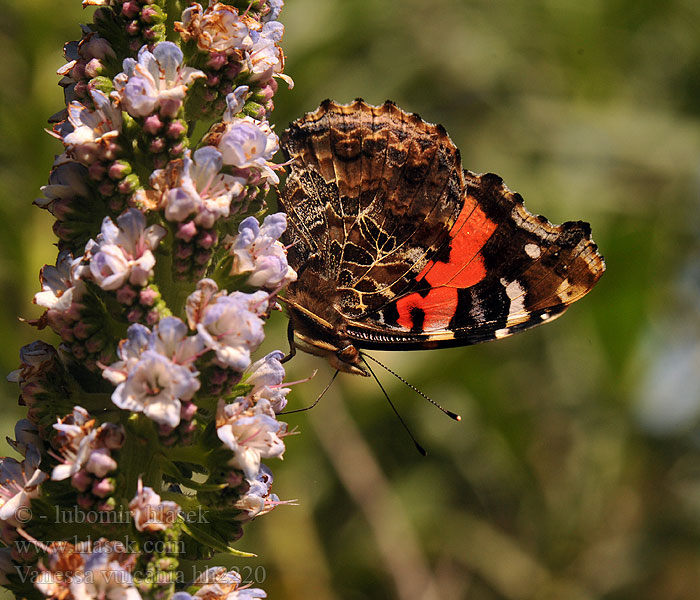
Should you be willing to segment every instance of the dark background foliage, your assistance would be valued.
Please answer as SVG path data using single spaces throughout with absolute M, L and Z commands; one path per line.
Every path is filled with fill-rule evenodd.
M 700 166 L 700 4 L 693 0 L 520 1 L 454 0 L 289 0 L 285 10 L 287 70 L 296 82 L 295 90 L 278 93 L 274 117 L 278 130 L 328 96 L 343 103 L 360 96 L 375 104 L 388 98 L 431 121 L 442 123 L 461 150 L 466 169 L 496 172 L 525 197 L 528 208 L 555 221 L 589 220 L 609 269 L 595 290 L 554 324 L 494 344 L 435 352 L 376 353 L 377 357 L 441 403 L 462 414 L 462 423 L 452 422 L 388 374 L 380 375 L 398 408 L 430 455 L 419 457 L 374 382 L 343 375 L 316 409 L 287 418 L 301 433 L 289 438 L 285 462 L 273 464 L 278 495 L 298 500 L 298 506 L 281 508 L 250 525 L 238 546 L 260 557 L 230 561 L 277 598 L 467 598 L 475 600 L 579 599 L 694 600 L 700 588 L 700 457 L 698 445 L 700 402 L 700 298 L 698 252 L 698 170 Z M 18 348 L 38 335 L 16 319 L 39 314 L 29 301 L 38 288 L 37 269 L 55 258 L 49 217 L 31 206 L 59 145 L 40 130 L 63 101 L 53 73 L 62 63 L 61 42 L 78 37 L 77 22 L 88 19 L 75 0 L 6 0 L 0 25 L 0 79 L 0 293 L 3 297 L 1 360 L 4 373 L 16 368 Z M 309 404 L 331 375 L 329 366 L 304 355 L 290 364 L 290 381 L 320 370 L 313 382 L 294 387 L 293 405 Z M 8 434 L 23 410 L 16 406 L 16 388 L 3 386 L 3 429 Z M 279 314 L 269 329 L 267 348 L 285 347 L 284 318 Z

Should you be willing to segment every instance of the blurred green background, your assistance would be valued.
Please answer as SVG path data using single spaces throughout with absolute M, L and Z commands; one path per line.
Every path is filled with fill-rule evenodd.
M 276 493 L 299 504 L 281 508 L 249 525 L 239 547 L 260 557 L 232 562 L 276 599 L 360 599 L 366 598 L 503 600 L 700 599 L 700 220 L 700 4 L 695 0 L 501 0 L 288 0 L 283 16 L 288 71 L 297 87 L 278 93 L 274 117 L 278 130 L 328 97 L 345 102 L 360 96 L 375 104 L 389 98 L 430 121 L 443 123 L 460 149 L 466 169 L 496 172 L 525 197 L 529 209 L 554 221 L 589 220 L 609 269 L 595 290 L 554 324 L 494 344 L 433 352 L 375 354 L 431 397 L 463 415 L 462 423 L 454 423 L 388 374 L 380 374 L 394 402 L 430 456 L 419 457 L 373 381 L 343 375 L 315 410 L 287 417 L 300 434 L 288 438 L 285 462 L 273 463 Z M 63 102 L 54 71 L 63 64 L 61 43 L 79 37 L 77 22 L 90 20 L 75 0 L 4 0 L 0 32 L 0 231 L 1 371 L 17 368 L 19 347 L 38 335 L 16 319 L 40 314 L 29 301 L 38 288 L 38 267 L 55 259 L 50 217 L 31 206 L 60 146 L 40 130 Z M 290 364 L 289 381 L 320 371 L 312 382 L 295 387 L 291 402 L 297 407 L 311 402 L 333 372 L 321 360 L 302 355 Z M 16 404 L 16 387 L 2 386 L 2 431 L 8 434 L 23 411 Z M 282 315 L 271 326 L 266 348 L 286 348 Z

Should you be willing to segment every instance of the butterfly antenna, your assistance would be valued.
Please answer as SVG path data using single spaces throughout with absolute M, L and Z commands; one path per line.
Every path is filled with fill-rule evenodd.
M 365 357 L 372 360 L 418 394 L 440 410 L 445 414 L 456 421 L 461 421 L 461 416 L 458 414 L 446 409 L 402 377 L 398 374 L 375 358 L 367 354 L 363 354 L 362 358 L 366 365 Z
M 308 406 L 302 408 L 285 411 L 278 413 L 280 415 L 286 415 L 305 411 L 314 408 L 329 389 L 340 371 L 336 370 L 329 382 L 320 394 L 312 404 Z
M 419 453 L 423 456 L 427 456 L 427 452 L 421 444 L 419 444 L 412 432 L 403 419 L 388 395 L 385 389 L 370 366 L 364 358 L 364 355 L 360 355 L 362 360 L 382 391 L 393 411 L 399 420 L 399 421 L 410 437 Z

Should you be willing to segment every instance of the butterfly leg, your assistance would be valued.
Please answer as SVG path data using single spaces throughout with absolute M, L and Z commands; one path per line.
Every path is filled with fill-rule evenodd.
M 280 363 L 284 363 L 288 361 L 295 356 L 296 352 L 296 345 L 294 341 L 294 328 L 291 320 L 290 320 L 287 331 L 287 335 L 290 348 L 289 353 L 281 359 Z

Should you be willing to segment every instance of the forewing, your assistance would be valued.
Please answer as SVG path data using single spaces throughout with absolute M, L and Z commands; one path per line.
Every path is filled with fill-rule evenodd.
M 478 175 L 465 171 L 466 184 L 462 210 L 445 243 L 416 277 L 411 287 L 374 312 L 348 324 L 348 334 L 362 348 L 424 348 L 455 345 L 465 345 L 507 336 L 559 316 L 567 307 L 590 291 L 605 270 L 604 262 L 591 238 L 589 224 L 581 222 L 568 222 L 556 227 L 543 217 L 531 214 L 524 206 L 521 196 L 508 190 L 498 176 L 492 174 Z
M 336 308 L 344 317 L 358 319 L 363 315 L 373 313 L 405 291 L 425 268 L 447 238 L 462 209 L 464 183 L 458 151 L 442 127 L 424 122 L 418 116 L 406 113 L 389 102 L 376 108 L 359 100 L 347 106 L 325 101 L 318 110 L 293 123 L 283 137 L 283 145 L 291 160 L 291 170 L 280 203 L 289 216 L 289 228 L 284 241 L 289 246 L 289 263 L 300 273 L 296 288 L 304 285 L 304 272 L 309 271 L 335 283 L 337 288 Z

